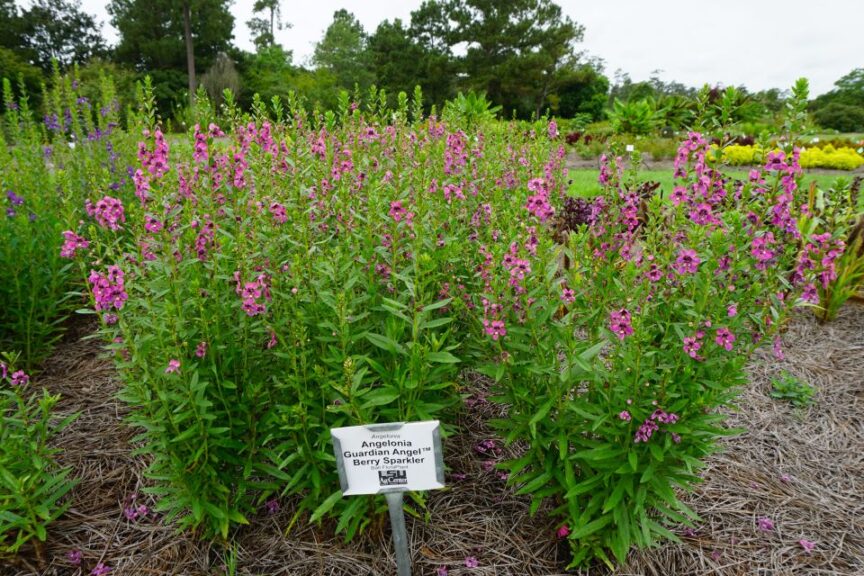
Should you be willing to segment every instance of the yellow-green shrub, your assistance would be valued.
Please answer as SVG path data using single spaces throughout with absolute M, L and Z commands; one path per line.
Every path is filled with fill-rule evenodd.
M 802 151 L 800 159 L 800 163 L 803 168 L 825 168 L 845 170 L 853 170 L 864 164 L 864 158 L 853 149 L 848 147 L 842 147 L 836 150 L 831 144 L 822 148 L 808 148 Z
M 848 147 L 835 148 L 831 144 L 821 148 L 807 148 L 802 150 L 800 157 L 800 165 L 804 168 L 818 168 L 848 170 L 854 170 L 864 164 L 864 158 L 853 149 Z M 721 158 L 724 164 L 733 165 L 753 165 L 762 163 L 765 157 L 763 149 L 757 146 L 750 146 L 732 145 L 723 149 Z
M 752 165 L 761 163 L 764 157 L 763 150 L 757 146 L 752 146 L 732 145 L 723 149 L 722 156 L 723 163 L 731 165 Z

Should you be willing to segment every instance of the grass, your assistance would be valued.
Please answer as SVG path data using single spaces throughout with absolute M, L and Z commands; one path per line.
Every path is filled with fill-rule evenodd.
M 592 197 L 600 194 L 601 190 L 598 180 L 599 170 L 589 169 L 571 169 L 567 177 L 571 182 L 568 188 L 570 196 Z M 659 182 L 664 196 L 668 196 L 673 190 L 672 170 L 646 170 L 640 172 L 641 179 L 646 181 L 650 180 Z M 825 189 L 831 188 L 838 177 L 831 174 L 805 174 L 802 186 L 805 190 L 810 187 L 810 182 L 815 181 L 818 187 Z M 748 171 L 729 171 L 728 176 L 746 181 Z M 852 175 L 839 177 L 851 182 Z

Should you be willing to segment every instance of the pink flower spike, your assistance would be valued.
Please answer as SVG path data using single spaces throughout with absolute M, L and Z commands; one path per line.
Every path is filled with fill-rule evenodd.
M 773 531 L 775 527 L 773 521 L 769 518 L 763 517 L 758 519 L 757 525 L 760 530 L 768 532 Z
M 475 568 L 479 566 L 479 563 L 475 556 L 468 556 L 470 557 L 466 557 L 464 563 L 467 568 Z
M 447 567 L 445 566 L 439 566 L 436 570 L 436 576 L 448 576 L 449 572 Z
M 18 370 L 12 374 L 11 379 L 11 384 L 14 386 L 24 386 L 29 382 L 30 378 L 23 370 Z
M 810 554 L 814 550 L 816 545 L 815 542 L 810 541 L 806 539 L 802 539 L 798 542 L 804 550 L 806 554 Z
M 181 366 L 180 360 L 172 359 L 168 361 L 168 365 L 165 370 L 166 374 L 178 372 Z
M 558 529 L 556 533 L 557 537 L 560 539 L 566 538 L 570 533 L 570 531 L 569 526 L 565 524 Z

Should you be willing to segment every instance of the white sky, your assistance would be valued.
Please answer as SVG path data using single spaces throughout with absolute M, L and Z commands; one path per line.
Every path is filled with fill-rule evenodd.
M 789 88 L 797 77 L 804 76 L 811 81 L 811 95 L 817 95 L 832 89 L 834 81 L 855 68 L 864 66 L 861 38 L 864 33 L 864 0 L 723 0 L 716 2 L 693 0 L 557 0 L 566 15 L 585 26 L 585 40 L 578 48 L 605 61 L 605 72 L 611 77 L 618 68 L 625 71 L 636 81 L 647 79 L 654 70 L 661 70 L 660 77 L 666 81 L 676 81 L 693 86 L 719 82 L 725 85 L 745 85 L 748 89 Z M 421 5 L 421 0 L 314 0 L 303 2 L 283 1 L 283 20 L 294 26 L 276 33 L 277 42 L 294 52 L 294 63 L 304 63 L 329 24 L 335 11 L 343 7 L 354 13 L 369 33 L 373 32 L 381 20 L 399 18 L 408 23 L 411 11 Z M 246 22 L 251 16 L 252 0 L 234 0 L 232 11 L 235 16 L 235 44 L 246 50 L 253 50 Z M 82 0 L 83 8 L 105 22 L 103 32 L 110 43 L 116 41 L 116 32 L 109 26 L 104 0 Z

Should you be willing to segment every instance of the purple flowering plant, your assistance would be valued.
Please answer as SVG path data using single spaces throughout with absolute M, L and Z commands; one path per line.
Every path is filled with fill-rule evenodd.
M 44 99 L 45 121 L 36 115 L 23 88 L 14 91 L 10 82 L 3 82 L 3 98 L 6 105 L 0 144 L 0 268 L 5 273 L 0 288 L 0 349 L 19 351 L 21 367 L 31 370 L 47 357 L 65 326 L 63 320 L 82 304 L 80 292 L 85 290 L 71 261 L 87 258 L 93 234 L 86 229 L 90 219 L 84 212 L 85 201 L 98 202 L 102 196 L 116 196 L 123 190 L 109 190 L 110 184 L 121 181 L 117 171 L 124 156 L 132 157 L 131 140 L 121 131 L 112 129 L 120 119 L 115 109 L 104 117 L 80 102 L 82 89 L 106 106 L 115 99 L 115 91 L 109 78 L 96 85 L 76 84 L 73 71 L 66 76 L 55 73 Z M 73 150 L 66 144 L 70 139 L 77 144 Z M 92 197 L 100 190 L 105 192 L 98 197 Z M 87 137 L 99 133 L 98 139 Z
M 480 251 L 477 266 L 491 277 L 481 305 L 475 308 L 479 320 L 493 317 L 506 325 L 506 335 L 486 339 L 494 360 L 482 369 L 497 381 L 498 400 L 509 406 L 507 418 L 496 424 L 507 442 L 524 441 L 528 447 L 523 457 L 500 464 L 519 493 L 532 496 L 532 511 L 550 498 L 558 524 L 569 525 L 574 567 L 594 559 L 623 561 L 631 545 L 648 546 L 673 535 L 668 526 L 691 523 L 697 517 L 676 497 L 675 489 L 686 489 L 697 481 L 704 457 L 715 449 L 715 440 L 730 433 L 716 409 L 731 402 L 746 379 L 744 364 L 757 347 L 775 342 L 793 308 L 807 304 L 820 277 L 832 274 L 831 242 L 805 238 L 798 225 L 806 200 L 797 150 L 791 148 L 759 168 L 757 176 L 744 183 L 728 177 L 717 164 L 714 151 L 702 134 L 691 132 L 675 158 L 676 202 L 638 186 L 638 152 L 626 158 L 614 153 L 604 158 L 600 176 L 603 193 L 593 199 L 589 223 L 570 232 L 556 248 L 550 231 L 530 209 L 523 217 L 539 244 L 536 254 L 527 250 L 529 232 L 524 228 L 510 233 L 512 258 L 524 258 L 530 271 L 513 283 L 510 264 Z M 799 84 L 794 92 L 793 112 L 806 104 L 806 90 Z M 551 211 L 563 203 L 563 188 L 550 189 Z M 561 298 L 562 286 L 569 290 L 566 301 Z
M 311 522 L 335 517 L 337 530 L 351 538 L 387 508 L 381 498 L 342 499 L 328 431 L 333 427 L 374 422 L 440 419 L 462 404 L 457 377 L 466 359 L 475 310 L 487 312 L 477 325 L 479 339 L 507 338 L 508 330 L 494 302 L 481 303 L 485 281 L 477 269 L 476 254 L 498 249 L 507 269 L 507 291 L 520 292 L 542 235 L 528 231 L 524 247 L 502 245 L 512 215 L 527 209 L 522 189 L 537 197 L 532 211 L 548 221 L 552 173 L 563 167 L 563 150 L 543 128 L 527 134 L 490 122 L 471 134 L 435 117 L 424 117 L 419 89 L 411 101 L 402 95 L 393 110 L 377 94 L 369 107 L 354 107 L 346 94 L 340 97 L 340 110 L 321 116 L 310 115 L 298 100 L 287 101 L 282 122 L 271 120 L 277 111 L 259 107 L 251 117 L 229 115 L 224 132 L 215 124 L 190 127 L 188 147 L 166 140 L 156 124 L 144 126 L 133 171 L 134 191 L 118 197 L 124 208 L 94 219 L 90 259 L 82 271 L 126 385 L 121 396 L 131 407 L 130 423 L 143 431 L 144 450 L 152 455 L 154 510 L 186 527 L 224 538 L 232 525 L 248 522 L 270 499 L 296 495 Z

